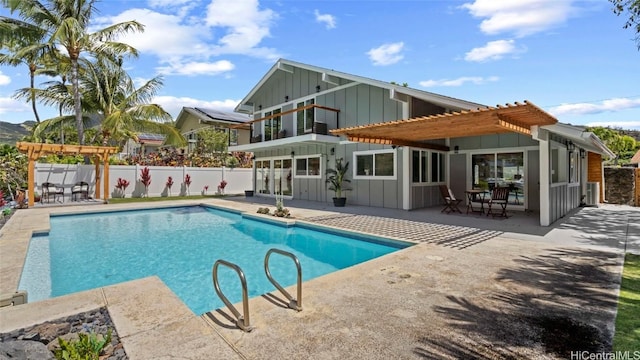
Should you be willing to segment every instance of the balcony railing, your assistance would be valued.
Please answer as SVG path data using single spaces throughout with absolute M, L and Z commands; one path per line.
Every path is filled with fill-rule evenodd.
M 338 114 L 340 110 L 316 104 L 312 104 L 297 108 L 253 120 L 243 125 L 252 124 L 250 142 L 254 143 L 292 137 L 295 136 L 309 134 L 329 135 L 329 130 L 338 128 Z M 335 113 L 335 117 L 327 116 L 320 116 L 321 114 L 315 113 L 314 118 L 316 119 L 310 129 L 308 128 L 304 129 L 299 126 L 297 116 L 289 117 L 285 115 L 295 114 L 309 109 L 325 110 Z M 268 129 L 266 134 L 263 133 L 264 128 L 254 129 L 261 122 L 276 118 L 280 120 L 276 126 L 280 129 L 277 132 L 272 129 L 271 133 Z

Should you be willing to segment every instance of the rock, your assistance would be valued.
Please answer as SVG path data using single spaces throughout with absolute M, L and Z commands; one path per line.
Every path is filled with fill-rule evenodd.
M 60 348 L 59 342 L 58 338 L 62 338 L 64 341 L 69 342 L 76 341 L 80 338 L 79 337 L 78 333 L 68 333 L 63 335 L 48 343 L 47 347 L 49 351 L 53 352 L 58 349 Z
M 35 359 L 42 359 L 44 360 L 55 359 L 52 353 L 48 350 L 46 346 L 40 342 L 34 341 L 25 341 L 19 340 L 17 341 L 11 341 L 0 343 L 0 359 L 24 360 Z
M 71 327 L 68 323 L 45 323 L 35 326 L 30 332 L 36 332 L 40 334 L 41 341 L 46 344 L 56 339 L 59 335 L 64 334 L 69 332 Z

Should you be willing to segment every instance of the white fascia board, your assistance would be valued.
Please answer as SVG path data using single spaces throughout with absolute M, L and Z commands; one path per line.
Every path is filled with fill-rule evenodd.
M 304 143 L 323 143 L 340 144 L 340 138 L 335 136 L 316 134 L 306 134 L 292 137 L 260 142 L 233 146 L 229 146 L 228 150 L 232 152 L 235 151 L 254 151 L 263 150 L 281 147 L 290 147 L 303 144 Z
M 240 103 L 235 109 L 236 112 L 249 114 L 253 114 L 254 110 L 254 104 L 252 103 Z
M 406 103 L 408 103 L 410 98 L 408 95 L 400 92 L 395 89 L 390 89 L 390 99 L 401 102 Z
M 570 140 L 580 147 L 592 152 L 604 155 L 610 158 L 615 158 L 616 156 L 595 134 L 585 131 L 581 128 L 576 127 L 564 124 L 554 124 L 552 125 L 545 125 L 540 128 L 556 134 L 557 134 Z
M 322 81 L 333 85 L 340 85 L 339 78 L 328 74 L 325 72 L 323 72 L 322 75 Z

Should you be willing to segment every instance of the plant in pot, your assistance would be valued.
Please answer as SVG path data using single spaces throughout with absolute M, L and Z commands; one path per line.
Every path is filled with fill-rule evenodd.
M 344 207 L 346 202 L 346 197 L 342 197 L 342 192 L 350 190 L 352 189 L 345 187 L 344 183 L 350 183 L 351 181 L 346 178 L 348 171 L 349 165 L 348 161 L 343 163 L 343 158 L 338 158 L 340 159 L 336 159 L 335 169 L 327 169 L 327 178 L 326 182 L 330 184 L 329 189 L 335 192 L 335 197 L 333 198 L 334 206 L 339 207 Z

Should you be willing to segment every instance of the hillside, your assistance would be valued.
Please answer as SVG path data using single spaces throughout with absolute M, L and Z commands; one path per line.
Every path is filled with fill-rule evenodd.
M 32 121 L 28 121 L 21 124 L 14 124 L 6 122 L 0 121 L 0 144 L 4 144 L 15 145 L 17 141 L 19 141 L 25 136 L 29 134 L 27 127 L 32 126 L 36 123 Z

